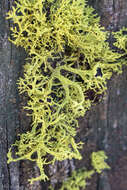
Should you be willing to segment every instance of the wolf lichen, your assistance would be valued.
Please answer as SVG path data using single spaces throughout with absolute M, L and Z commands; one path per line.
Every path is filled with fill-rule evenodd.
M 87 170 L 83 168 L 84 169 L 75 170 L 73 171 L 71 176 L 67 178 L 68 179 L 63 182 L 61 187 L 60 190 L 80 190 L 80 188 L 81 188 L 85 189 L 87 185 L 87 179 L 91 179 L 91 178 L 95 173 L 99 173 L 100 174 L 105 169 L 110 169 L 109 165 L 105 162 L 105 159 L 107 159 L 107 157 L 103 151 L 99 151 L 97 152 L 93 152 L 91 156 L 91 158 L 93 169 L 89 170 Z M 55 190 L 54 189 L 51 185 L 50 188 L 51 190 Z
M 100 151 L 96 152 L 93 152 L 91 157 L 92 161 L 92 165 L 95 170 L 97 173 L 101 173 L 102 171 L 102 170 L 106 169 L 110 169 L 110 168 L 106 162 L 104 161 L 108 158 L 105 154 L 104 151 Z
M 40 176 L 30 180 L 32 182 L 36 180 L 45 180 L 49 178 L 45 173 L 44 166 L 48 164 L 52 164 L 57 160 L 61 161 L 65 159 L 70 159 L 74 158 L 78 159 L 82 158 L 78 150 L 82 147 L 82 142 L 75 142 L 76 130 L 78 126 L 77 118 L 85 114 L 95 100 L 97 96 L 105 92 L 107 88 L 106 86 L 107 80 L 111 78 L 113 72 L 118 73 L 122 73 L 122 65 L 126 63 L 121 60 L 121 58 L 126 52 L 120 53 L 116 50 L 111 49 L 107 40 L 109 36 L 108 32 L 104 31 L 104 28 L 99 25 L 99 17 L 93 13 L 94 9 L 86 5 L 86 1 L 82 0 L 16 0 L 12 9 L 8 13 L 7 18 L 12 20 L 14 24 L 11 28 L 12 34 L 10 41 L 16 45 L 25 48 L 28 55 L 24 69 L 24 76 L 18 82 L 19 92 L 27 94 L 29 98 L 28 99 L 27 106 L 23 109 L 31 110 L 32 124 L 31 131 L 20 135 L 20 138 L 13 144 L 8 153 L 8 163 L 24 159 L 35 161 L 40 170 Z M 116 38 L 117 39 L 116 46 L 120 47 L 119 45 L 121 36 L 117 35 Z M 12 157 L 12 149 L 16 147 L 16 156 Z M 88 96 L 91 93 L 95 95 L 92 98 Z

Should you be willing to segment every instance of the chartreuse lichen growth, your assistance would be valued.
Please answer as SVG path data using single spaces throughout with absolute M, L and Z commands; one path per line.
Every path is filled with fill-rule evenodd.
M 40 176 L 30 180 L 32 182 L 38 180 L 45 180 L 49 178 L 45 173 L 44 166 L 48 164 L 52 164 L 57 160 L 61 161 L 65 159 L 70 159 L 74 158 L 78 159 L 82 158 L 78 150 L 82 147 L 82 142 L 75 142 L 76 130 L 78 126 L 77 118 L 84 115 L 98 96 L 99 95 L 105 92 L 107 80 L 111 78 L 113 72 L 118 73 L 122 73 L 122 65 L 126 63 L 120 59 L 127 53 L 124 51 L 119 53 L 116 49 L 123 48 L 123 41 L 121 45 L 121 36 L 119 33 L 116 37 L 116 42 L 115 46 L 119 47 L 114 50 L 111 49 L 107 40 L 109 36 L 108 32 L 104 31 L 104 28 L 99 25 L 99 17 L 93 13 L 94 9 L 86 5 L 86 1 L 82 0 L 16 0 L 12 8 L 8 13 L 7 18 L 12 20 L 14 24 L 11 28 L 12 34 L 10 41 L 16 45 L 25 48 L 28 55 L 24 69 L 24 76 L 18 80 L 18 86 L 20 93 L 25 93 L 28 97 L 27 105 L 24 109 L 29 110 L 32 121 L 31 130 L 25 134 L 21 134 L 19 139 L 13 144 L 8 153 L 8 163 L 24 159 L 35 161 L 40 170 Z M 16 147 L 16 156 L 12 157 L 12 149 Z M 90 94 L 94 95 L 91 99 Z
M 99 151 L 97 152 L 93 152 L 91 157 L 92 161 L 92 165 L 94 169 L 97 173 L 101 173 L 104 169 L 110 169 L 110 168 L 106 162 L 104 161 L 108 158 L 105 154 L 104 151 Z
M 107 157 L 103 151 L 99 151 L 97 152 L 93 152 L 91 156 L 92 163 L 93 169 L 91 170 L 82 169 L 76 170 L 73 171 L 71 177 L 67 178 L 68 179 L 63 182 L 61 187 L 60 190 L 80 190 L 80 188 L 81 188 L 85 189 L 87 185 L 87 179 L 90 179 L 93 175 L 93 174 L 97 173 L 101 174 L 104 169 L 110 169 L 109 165 L 105 162 L 105 159 L 107 159 Z M 50 188 L 51 190 L 55 190 L 54 189 L 51 185 Z

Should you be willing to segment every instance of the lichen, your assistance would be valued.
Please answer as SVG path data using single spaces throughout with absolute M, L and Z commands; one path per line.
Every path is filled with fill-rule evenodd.
M 71 176 L 66 179 L 62 184 L 60 188 L 60 190 L 80 190 L 80 188 L 81 188 L 85 189 L 87 185 L 87 180 L 92 178 L 91 177 L 96 173 L 97 173 L 101 174 L 104 169 L 110 169 L 110 167 L 105 161 L 107 158 L 106 153 L 105 155 L 104 151 L 100 151 L 96 152 L 93 152 L 91 156 L 91 160 L 93 168 L 94 169 L 88 170 L 85 169 L 85 168 L 77 170 L 75 170 L 73 171 Z M 51 186 L 50 185 L 49 189 L 53 190 L 55 189 Z
M 111 78 L 113 72 L 120 74 L 122 71 L 122 65 L 127 63 L 120 58 L 125 57 L 126 51 L 120 52 L 116 49 L 123 48 L 123 41 L 120 47 L 122 36 L 118 34 L 116 36 L 115 50 L 111 49 L 107 40 L 109 35 L 99 23 L 100 19 L 94 12 L 94 9 L 86 5 L 85 0 L 16 0 L 12 9 L 8 13 L 7 19 L 11 19 L 14 24 L 11 28 L 12 33 L 10 41 L 16 45 L 25 48 L 28 55 L 24 69 L 24 77 L 19 79 L 18 84 L 19 92 L 22 94 L 27 94 L 28 98 L 27 106 L 23 109 L 30 110 L 32 121 L 31 131 L 20 135 L 18 140 L 13 144 L 8 153 L 8 163 L 24 159 L 35 161 L 40 170 L 40 177 L 30 179 L 31 183 L 37 180 L 47 180 L 48 176 L 45 174 L 44 167 L 45 165 L 52 164 L 57 160 L 61 161 L 65 159 L 70 159 L 74 158 L 79 159 L 83 158 L 81 157 L 79 150 L 82 146 L 82 142 L 75 142 L 76 131 L 79 126 L 77 120 L 80 116 L 84 116 L 87 110 L 89 110 L 98 95 L 105 93 L 106 89 L 107 80 Z M 17 148 L 16 157 L 12 156 L 12 148 Z M 92 99 L 90 96 L 91 92 L 93 95 Z M 36 157 L 32 156 L 36 153 Z
M 110 169 L 110 168 L 106 162 L 104 161 L 108 158 L 105 154 L 104 151 L 100 151 L 96 152 L 93 152 L 91 156 L 92 161 L 92 165 L 94 169 L 97 173 L 101 173 L 104 169 Z

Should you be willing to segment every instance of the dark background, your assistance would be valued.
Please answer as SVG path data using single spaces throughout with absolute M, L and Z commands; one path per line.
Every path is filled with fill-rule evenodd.
M 85 144 L 83 149 L 81 151 L 83 157 L 83 161 L 71 160 L 72 161 L 66 160 L 62 162 L 58 162 L 53 166 L 46 168 L 51 178 L 51 182 L 55 189 L 57 190 L 62 180 L 68 176 L 72 170 L 85 167 L 90 170 L 90 156 L 91 152 L 104 149 L 109 158 L 108 162 L 111 167 L 111 170 L 103 172 L 100 176 L 96 175 L 89 181 L 86 190 L 127 190 L 127 68 L 123 67 L 123 74 L 118 76 L 114 75 L 108 83 L 108 88 L 107 95 L 103 97 L 102 101 L 92 108 L 84 117 L 79 119 L 80 127 L 77 138 L 82 140 Z M 34 176 L 39 176 L 39 171 L 35 164 L 28 161 L 24 161 L 8 164 L 7 163 L 7 155 L 8 149 L 13 142 L 14 144 L 17 134 L 27 131 L 30 125 L 30 120 L 23 109 L 23 105 L 26 103 L 26 99 L 18 94 L 17 85 L 16 83 L 18 79 L 22 74 L 22 70 L 26 55 L 23 49 L 17 48 L 8 41 L 8 37 L 10 34 L 9 27 L 11 23 L 5 19 L 5 15 L 12 5 L 13 0 L 0 0 L 0 190 L 44 190 L 48 189 L 49 183 L 37 182 L 32 185 L 28 184 L 28 179 Z M 88 0 L 89 3 L 95 8 L 97 13 L 101 16 L 101 24 L 106 27 L 106 29 L 111 31 L 120 29 L 123 26 L 127 26 L 127 0 Z

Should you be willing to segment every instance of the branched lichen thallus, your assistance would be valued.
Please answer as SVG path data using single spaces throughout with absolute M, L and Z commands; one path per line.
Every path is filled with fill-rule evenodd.
M 10 29 L 12 33 L 10 40 L 13 43 L 17 46 L 23 47 L 26 51 L 28 56 L 24 69 L 24 76 L 18 80 L 18 87 L 21 94 L 26 93 L 28 97 L 27 105 L 23 108 L 31 111 L 32 123 L 32 127 L 31 131 L 20 135 L 20 139 L 15 142 L 9 150 L 8 155 L 8 163 L 24 159 L 35 161 L 40 170 L 40 177 L 30 179 L 31 183 L 36 180 L 45 180 L 49 178 L 45 173 L 44 166 L 48 164 L 52 164 L 57 160 L 61 161 L 65 159 L 70 159 L 74 158 L 78 159 L 82 159 L 79 150 L 82 146 L 82 142 L 75 142 L 76 130 L 78 123 L 77 118 L 84 115 L 91 106 L 94 101 L 96 96 L 105 92 L 107 88 L 106 86 L 107 80 L 111 78 L 113 72 L 117 73 L 121 73 L 123 64 L 126 63 L 120 58 L 126 54 L 125 42 L 127 42 L 127 38 L 123 36 L 122 31 L 114 34 L 116 40 L 115 47 L 125 50 L 121 53 L 111 49 L 107 41 L 108 37 L 108 32 L 104 31 L 104 28 L 100 26 L 99 22 L 100 18 L 94 13 L 93 14 L 94 9 L 86 5 L 86 1 L 82 0 L 15 0 L 13 6 L 7 15 L 7 19 L 12 19 L 13 25 Z M 17 151 L 16 153 L 17 157 L 16 158 L 12 156 L 12 147 L 16 147 Z M 94 94 L 93 98 L 89 98 L 89 91 Z M 36 159 L 32 155 L 36 153 Z

